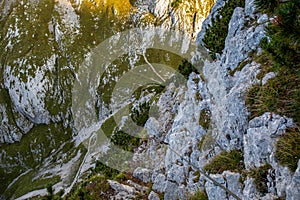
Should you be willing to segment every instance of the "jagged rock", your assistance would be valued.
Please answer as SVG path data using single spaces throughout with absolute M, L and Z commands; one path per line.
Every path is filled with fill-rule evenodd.
M 178 199 L 179 197 L 178 189 L 178 185 L 175 183 L 168 181 L 167 180 L 165 190 L 164 199 Z
M 260 197 L 257 197 L 257 191 L 256 187 L 254 183 L 254 179 L 249 177 L 245 180 L 244 184 L 245 184 L 243 192 L 244 199 L 257 199 Z
M 291 184 L 287 185 L 286 200 L 298 200 L 300 197 L 300 159 L 298 162 L 298 167 L 295 172 L 292 179 Z
M 163 134 L 160 131 L 160 124 L 155 118 L 151 117 L 147 120 L 147 121 L 145 125 L 145 129 L 147 129 L 147 134 L 151 136 L 159 137 Z
M 152 191 L 151 191 L 149 195 L 148 196 L 148 200 L 160 200 L 159 195 L 156 193 Z
M 167 178 L 169 181 L 173 181 L 177 183 L 179 185 L 185 181 L 185 171 L 186 171 L 184 166 L 173 165 L 170 170 L 168 170 L 167 174 Z
M 139 167 L 135 169 L 133 173 L 133 176 L 137 178 L 146 183 L 151 182 L 151 180 L 152 172 L 148 169 L 143 168 Z
M 259 16 L 261 17 L 257 20 L 258 24 L 262 24 L 268 22 L 269 20 L 268 15 L 266 14 L 261 15 L 263 16 Z
M 205 185 L 205 189 L 209 200 L 210 199 L 227 200 L 226 193 L 227 192 L 223 189 L 219 187 L 210 181 L 208 180 Z M 223 177 L 222 175 L 216 174 L 218 175 L 212 174 L 211 177 L 221 184 L 226 187 L 226 182 Z
M 48 70 L 54 66 L 55 60 L 55 56 L 50 57 L 45 65 L 39 68 L 35 69 L 35 75 L 30 77 L 29 72 L 26 72 L 28 77 L 27 81 L 25 82 L 18 76 L 19 72 L 16 70 L 20 70 L 25 67 L 20 64 L 19 68 L 13 68 L 9 66 L 6 66 L 4 76 L 5 82 L 5 86 L 8 90 L 12 102 L 17 111 L 21 113 L 32 122 L 36 124 L 48 124 L 50 121 L 50 116 L 49 112 L 46 108 L 45 101 L 47 90 L 46 88 L 49 87 L 49 80 L 44 75 L 48 72 L 52 70 Z M 31 66 L 27 66 L 28 69 L 37 67 L 35 66 Z M 27 62 L 24 59 L 23 62 Z M 22 98 L 19 97 L 22 96 Z
M 244 136 L 244 150 L 245 166 L 247 170 L 254 167 L 259 167 L 266 163 L 276 163 L 274 156 L 274 151 L 276 143 L 276 138 L 284 133 L 287 127 L 293 127 L 292 120 L 285 117 L 282 117 L 278 115 L 270 113 L 265 113 L 264 115 L 255 118 L 249 122 L 249 127 L 246 134 Z
M 210 176 L 220 183 L 226 187 L 237 196 L 242 197 L 242 185 L 240 181 L 240 175 L 241 174 L 228 171 L 225 171 L 221 174 L 211 174 Z M 205 184 L 205 189 L 210 200 L 211 199 L 228 199 L 226 195 L 226 191 L 213 183 L 209 180 L 207 180 L 207 182 Z M 235 198 L 231 196 L 228 198 L 231 200 L 231 199 L 234 200 Z
M 256 0 L 245 0 L 245 12 L 246 16 L 249 16 L 251 18 L 256 18 L 254 17 L 258 14 L 260 14 L 256 12 L 256 8 L 254 4 L 254 1 Z
M 155 179 L 153 183 L 152 189 L 162 193 L 163 192 L 164 192 L 166 185 L 166 177 L 162 174 L 158 174 Z
M 137 183 L 136 183 L 131 180 L 127 180 L 127 184 L 133 187 L 140 192 L 144 192 L 143 193 L 147 192 L 148 188 L 149 187 L 142 186 Z
M 273 72 L 270 72 L 266 74 L 262 80 L 262 85 L 265 85 L 266 84 L 268 80 L 272 79 L 277 75 Z
M 221 58 L 223 65 L 232 70 L 234 70 L 238 65 L 241 62 L 248 56 L 248 52 L 252 50 L 256 50 L 258 48 L 260 41 L 265 35 L 264 28 L 266 24 L 262 24 L 255 27 L 245 28 L 245 13 L 243 8 L 238 7 L 234 11 L 233 15 L 229 23 L 228 34 L 225 41 L 225 47 Z
M 118 194 L 114 195 L 115 196 L 110 198 L 115 200 L 130 199 L 134 199 L 137 193 L 138 193 L 134 187 L 129 187 L 131 186 L 121 184 L 116 181 L 110 180 L 108 180 L 108 182 L 113 190 Z
M 228 171 L 224 171 L 222 174 L 225 178 L 227 184 L 227 188 L 235 194 L 240 197 L 242 197 L 242 185 L 240 181 L 240 179 L 241 175 L 238 173 L 236 173 Z M 229 200 L 234 200 L 235 198 L 231 196 L 230 196 Z

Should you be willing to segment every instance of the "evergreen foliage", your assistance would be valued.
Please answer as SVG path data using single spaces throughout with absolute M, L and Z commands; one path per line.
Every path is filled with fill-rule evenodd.
M 123 131 L 117 131 L 115 132 L 114 132 L 111 138 L 111 142 L 115 145 L 117 145 L 123 149 L 127 151 L 129 151 L 133 152 L 134 148 L 137 148 L 141 143 L 141 139 L 139 138 L 128 134 Z
M 268 13 L 273 13 L 276 8 L 279 4 L 279 0 L 255 0 L 254 3 L 257 9 L 261 12 L 267 13 L 270 14 Z
M 259 11 L 265 12 L 274 18 L 267 27 L 266 32 L 267 37 L 261 41 L 261 46 L 264 51 L 261 57 L 263 57 L 261 64 L 264 74 L 270 71 L 274 71 L 278 76 L 270 80 L 264 85 L 257 85 L 248 91 L 246 102 L 252 117 L 258 116 L 268 111 L 293 118 L 294 121 L 298 127 L 300 123 L 300 72 L 299 68 L 300 54 L 300 5 L 299 0 L 287 0 L 283 1 L 265 0 L 256 0 L 255 3 Z M 297 128 L 293 130 L 288 130 L 286 134 L 280 137 L 277 143 L 276 154 L 279 163 L 283 165 L 288 166 L 291 171 L 295 172 L 300 155 L 299 145 L 300 139 L 300 132 Z
M 180 64 L 178 68 L 178 72 L 183 75 L 187 80 L 189 76 L 192 72 L 199 73 L 197 70 L 188 60 L 184 59 L 183 59 L 181 64 Z
M 228 0 L 223 7 L 219 10 L 218 15 L 214 18 L 212 20 L 212 24 L 207 30 L 206 28 L 206 33 L 203 39 L 206 48 L 207 48 L 211 51 L 211 55 L 213 59 L 216 59 L 216 53 L 217 53 L 221 54 L 224 48 L 227 35 L 228 31 L 228 25 L 229 23 L 235 8 L 238 7 L 244 7 L 245 5 L 245 1 L 243 0 Z

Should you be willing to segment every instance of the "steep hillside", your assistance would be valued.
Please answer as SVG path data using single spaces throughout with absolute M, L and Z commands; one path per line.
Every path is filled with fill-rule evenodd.
M 199 7 L 201 1 L 180 1 L 181 6 L 174 6 L 172 2 L 110 1 L 90 1 L 86 0 L 76 1 L 61 0 L 25 1 L 11 1 L 5 0 L 0 3 L 1 12 L 0 23 L 1 30 L 0 37 L 1 44 L 0 91 L 0 118 L 1 122 L 0 131 L 0 141 L 1 145 L 0 158 L 1 167 L 0 172 L 0 193 L 5 198 L 14 198 L 34 190 L 41 189 L 33 194 L 46 194 L 46 186 L 55 184 L 56 192 L 61 189 L 69 190 L 77 180 L 78 175 L 96 162 L 88 159 L 86 167 L 87 151 L 86 144 L 90 135 L 86 132 L 73 115 L 76 110 L 72 93 L 80 72 L 82 62 L 88 61 L 91 50 L 116 33 L 135 27 L 157 26 L 173 28 L 194 37 L 213 3 L 203 4 Z M 108 117 L 111 107 L 109 98 L 111 89 L 122 72 L 131 69 L 128 60 L 133 55 L 126 55 L 115 62 L 120 66 L 114 74 L 115 67 L 113 66 L 107 71 L 108 79 L 104 75 L 98 79 L 107 83 L 99 83 L 94 88 L 99 97 L 92 105 L 92 114 L 97 116 L 96 121 L 101 124 Z M 166 55 L 151 51 L 147 52 L 148 61 L 161 60 Z M 167 62 L 172 63 L 176 69 L 182 59 L 174 54 Z M 81 123 L 89 125 L 89 121 L 81 120 Z
M 2 199 L 25 199 L 29 198 L 66 199 L 264 199 L 300 199 L 300 167 L 298 118 L 299 92 L 299 3 L 294 0 L 277 3 L 259 0 L 173 0 L 137 0 L 123 1 L 73 0 L 13 1 L 3 0 L 0 4 L 1 11 L 0 98 L 0 192 Z

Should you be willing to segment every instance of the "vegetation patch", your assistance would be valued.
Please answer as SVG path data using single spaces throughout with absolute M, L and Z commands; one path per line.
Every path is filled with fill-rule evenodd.
M 211 113 L 209 109 L 204 109 L 202 110 L 201 110 L 199 118 L 199 125 L 203 127 L 204 129 L 208 130 L 210 126 L 211 122 Z
M 261 44 L 262 49 L 264 50 L 260 60 L 259 60 L 262 67 L 262 73 L 257 77 L 262 79 L 263 75 L 270 71 L 276 72 L 277 76 L 269 81 L 264 85 L 256 85 L 248 91 L 246 101 L 247 106 L 251 114 L 250 118 L 259 116 L 265 112 L 272 112 L 293 118 L 296 124 L 299 125 L 300 119 L 300 73 L 299 68 L 300 64 L 300 40 L 299 36 L 300 32 L 300 22 L 298 18 L 300 14 L 300 5 L 294 0 L 283 2 L 278 1 L 274 2 L 271 0 L 266 1 L 260 0 L 256 0 L 255 3 L 258 9 L 263 12 L 276 16 L 266 29 L 267 38 L 262 39 Z M 272 3 L 272 7 L 268 6 Z
M 179 7 L 179 6 L 182 2 L 182 0 L 175 0 L 171 3 L 171 7 L 175 8 Z
M 116 145 L 127 151 L 129 151 L 133 152 L 135 148 L 136 148 L 141 145 L 142 139 L 128 134 L 123 131 L 119 131 L 121 130 L 114 132 L 111 138 L 111 142 Z
M 108 138 L 110 138 L 113 132 L 117 125 L 115 121 L 115 120 L 114 116 L 112 116 L 106 120 L 101 126 L 101 129 Z
M 229 0 L 225 3 L 224 7 L 220 8 L 216 17 L 212 19 L 212 25 L 210 26 L 206 29 L 206 33 L 203 39 L 206 48 L 207 48 L 211 51 L 210 53 L 213 59 L 216 59 L 216 53 L 217 53 L 221 54 L 224 48 L 227 35 L 228 31 L 228 25 L 233 13 L 234 9 L 237 7 L 242 7 L 242 9 L 245 5 L 245 0 Z
M 99 161 L 96 161 L 94 169 L 92 171 L 95 173 L 102 173 L 100 174 L 106 177 L 106 178 L 113 179 L 120 173 L 118 170 L 111 168 Z
M 200 178 L 200 173 L 201 172 L 197 171 L 196 172 L 195 171 L 193 175 L 196 177 L 192 180 L 195 182 L 199 182 Z
M 131 113 L 132 114 L 130 114 L 133 121 L 139 126 L 144 126 L 149 117 L 150 103 L 148 102 L 144 102 L 137 107 L 139 108 L 134 108 Z
M 183 75 L 186 79 L 188 79 L 190 74 L 193 72 L 197 73 L 198 75 L 199 73 L 198 71 L 188 60 L 184 59 L 183 59 L 181 64 L 178 67 L 178 72 Z
M 271 165 L 267 163 L 267 164 L 264 165 L 256 169 L 252 169 L 249 173 L 250 177 L 254 178 L 254 182 L 258 191 L 262 194 L 266 194 L 268 192 L 268 188 L 267 184 L 268 180 L 267 177 L 270 169 L 272 169 Z
M 280 137 L 277 143 L 276 148 L 276 156 L 278 160 L 279 163 L 284 166 L 288 166 L 289 169 L 293 172 L 297 169 L 297 165 L 300 158 L 300 133 L 299 129 L 289 129 L 286 134 Z
M 37 174 L 36 175 L 34 171 L 32 171 L 30 172 L 24 176 L 20 177 L 20 178 L 17 183 L 11 186 L 5 193 L 6 196 L 12 197 L 16 198 L 21 196 L 29 192 L 34 190 L 43 189 L 47 187 L 47 185 L 52 184 L 54 184 L 62 180 L 60 178 L 59 176 L 54 176 L 50 178 L 42 178 L 34 179 Z
M 198 191 L 194 194 L 189 197 L 188 199 L 191 200 L 208 200 L 208 195 L 207 197 L 206 191 L 202 191 L 200 190 Z
M 110 199 L 110 197 L 114 194 L 114 190 L 111 188 L 105 176 L 94 175 L 80 184 L 75 191 L 67 195 L 66 199 L 77 200 L 89 199 L 98 200 Z
M 224 171 L 229 170 L 229 171 L 238 172 L 242 171 L 245 167 L 244 168 L 243 158 L 244 160 L 243 154 L 241 151 L 235 150 L 228 151 L 230 152 L 225 151 L 218 155 L 213 158 L 212 159 L 204 168 L 204 170 L 212 174 L 220 174 Z

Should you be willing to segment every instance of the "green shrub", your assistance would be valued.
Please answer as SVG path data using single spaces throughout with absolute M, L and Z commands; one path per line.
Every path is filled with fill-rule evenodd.
M 258 11 L 270 14 L 274 13 L 274 12 L 276 8 L 279 4 L 279 0 L 255 0 L 254 3 L 255 7 L 259 10 Z
M 192 72 L 199 73 L 198 71 L 188 60 L 184 59 L 183 59 L 181 64 L 180 64 L 178 68 L 178 72 L 183 75 L 187 80 L 189 76 Z
M 273 112 L 278 114 L 287 116 L 293 118 L 295 123 L 299 125 L 300 119 L 300 78 L 299 74 L 295 73 L 290 69 L 286 67 L 281 67 L 278 71 L 278 75 L 274 78 L 270 80 L 263 86 L 257 85 L 253 86 L 247 93 L 246 100 L 246 104 L 250 113 L 250 118 L 256 117 L 261 115 L 266 112 Z
M 294 172 L 297 168 L 297 164 L 300 158 L 300 133 L 298 129 L 297 130 L 293 129 L 291 129 L 287 131 L 287 133 L 280 137 L 277 143 L 276 148 L 276 156 L 278 160 L 278 161 L 281 165 L 288 166 L 289 169 Z
M 94 170 L 93 171 L 97 173 L 100 173 L 107 178 L 112 179 L 114 179 L 120 172 L 117 170 L 110 167 L 109 167 L 101 162 L 100 161 L 96 161 Z
M 227 36 L 228 30 L 228 25 L 233 13 L 233 12 L 236 7 L 244 7 L 245 5 L 245 1 L 243 0 L 230 0 L 225 3 L 225 5 L 219 11 L 217 16 L 216 17 L 212 19 L 212 25 L 210 26 L 206 29 L 206 33 L 203 39 L 206 48 L 207 48 L 211 51 L 211 55 L 213 59 L 216 59 L 216 53 L 217 53 L 221 54 L 223 49 L 224 49 L 225 44 L 225 40 Z
M 113 193 L 113 191 L 110 187 L 109 183 L 108 183 L 106 178 L 102 176 L 93 176 L 92 178 L 87 180 L 79 185 L 75 191 L 68 194 L 65 198 L 65 199 L 84 200 L 97 200 L 110 199 Z
M 111 138 L 111 142 L 115 145 L 117 145 L 123 149 L 127 151 L 129 151 L 133 152 L 134 149 L 138 147 L 141 143 L 141 138 L 135 137 L 128 134 L 122 131 L 117 131 L 115 132 L 114 132 Z
M 277 76 L 269 81 L 263 86 L 257 85 L 250 89 L 247 94 L 246 100 L 246 104 L 250 112 L 250 118 L 256 117 L 266 112 L 272 112 L 293 118 L 295 123 L 299 126 L 300 120 L 300 73 L 299 68 L 300 64 L 300 22 L 299 18 L 300 12 L 300 8 L 299 1 L 293 0 L 282 2 L 276 1 L 271 10 L 264 10 L 272 1 L 266 1 L 257 0 L 256 3 L 258 8 L 263 11 L 276 15 L 274 21 L 267 26 L 266 31 L 268 38 L 263 38 L 260 44 L 264 51 L 259 61 L 262 67 L 262 72 L 258 78 L 262 79 L 264 74 L 270 71 L 276 72 Z
M 228 170 L 233 171 L 238 171 L 238 172 L 244 169 L 243 157 L 243 153 L 237 150 L 232 150 L 228 152 L 225 151 L 218 155 L 213 158 L 212 159 L 204 168 L 204 171 L 206 171 L 212 174 L 220 174 L 224 171 Z
M 47 199 L 49 200 L 53 199 L 53 187 L 52 189 L 53 185 L 52 184 L 48 184 L 46 188 L 47 190 L 48 195 L 47 193 Z
M 133 109 L 131 114 L 130 114 L 133 121 L 139 126 L 144 126 L 149 117 L 149 114 L 150 106 L 149 102 L 145 102 L 143 103 L 138 106 L 138 108 Z
M 249 173 L 250 177 L 254 178 L 254 182 L 258 191 L 262 194 L 264 194 L 268 192 L 267 179 L 268 172 L 271 168 L 272 169 L 271 165 L 267 163 L 267 164 L 264 165 L 256 169 L 252 169 Z

